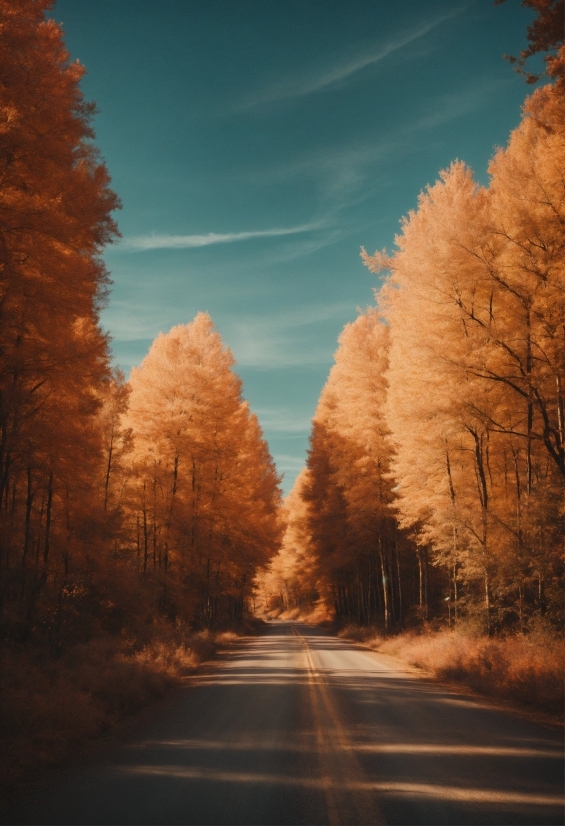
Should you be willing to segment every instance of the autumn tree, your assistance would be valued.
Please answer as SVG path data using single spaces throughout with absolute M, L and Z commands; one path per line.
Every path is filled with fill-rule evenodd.
M 308 523 L 308 510 L 304 495 L 305 489 L 308 484 L 309 471 L 304 467 L 297 477 L 291 491 L 285 499 L 281 517 L 285 528 L 280 549 L 267 566 L 261 569 L 256 578 L 257 591 L 264 609 L 284 611 L 290 609 L 297 609 L 303 611 L 311 611 L 321 599 L 328 596 L 323 591 L 323 585 L 320 579 L 316 556 L 311 545 Z
M 288 501 L 288 525 L 282 549 L 265 574 L 262 587 L 281 607 L 297 604 L 301 565 L 313 571 L 318 592 L 332 595 L 336 616 L 361 623 L 379 620 L 387 631 L 398 625 L 411 610 L 423 620 L 447 613 L 456 624 L 463 615 L 476 617 L 487 632 L 517 627 L 524 631 L 531 617 L 543 616 L 560 625 L 565 521 L 565 269 L 565 192 L 562 172 L 565 159 L 563 5 L 552 0 L 523 0 L 539 14 L 528 30 L 529 47 L 516 62 L 522 73 L 528 57 L 546 51 L 547 74 L 556 82 L 538 90 L 525 104 L 522 122 L 490 163 L 490 187 L 479 187 L 466 165 L 457 161 L 420 196 L 418 207 L 403 222 L 395 254 L 362 255 L 370 270 L 391 272 L 378 297 L 379 312 L 370 310 L 344 329 L 335 362 L 314 416 L 307 468 Z M 294 514 L 304 514 L 302 531 L 294 531 Z
M 257 566 L 266 564 L 279 545 L 279 499 L 278 478 L 257 420 L 241 397 L 241 382 L 232 370 L 235 361 L 229 349 L 224 346 L 208 315 L 200 312 L 191 324 L 178 326 L 158 336 L 140 367 L 132 370 L 130 406 L 126 424 L 132 430 L 135 446 L 130 458 L 132 475 L 129 493 L 129 513 L 142 575 L 159 574 L 164 590 L 175 586 L 179 610 L 202 625 L 215 626 L 226 613 L 231 619 L 240 618 Z
M 523 121 L 490 165 L 491 183 L 488 189 L 479 187 L 464 164 L 456 163 L 420 197 L 419 207 L 405 219 L 395 255 L 364 256 L 371 269 L 390 268 L 391 276 L 379 299 L 392 331 L 387 416 L 395 449 L 393 470 L 398 482 L 398 504 L 403 525 L 416 531 L 421 546 L 431 548 L 436 562 L 450 571 L 454 605 L 472 605 L 479 596 L 479 581 L 487 629 L 523 619 L 532 609 L 545 614 L 551 601 L 553 613 L 561 570 L 558 551 L 563 538 L 563 394 L 565 342 L 565 302 L 564 259 L 565 193 L 562 170 L 565 157 L 563 96 L 558 84 L 539 89 L 526 104 Z
M 102 454 L 101 483 L 103 491 L 103 507 L 105 511 L 119 508 L 123 497 L 126 483 L 125 469 L 127 456 L 133 448 L 132 430 L 123 425 L 128 408 L 130 388 L 122 371 L 118 368 L 113 370 L 110 378 L 101 386 L 101 408 L 98 416 L 102 435 Z
M 308 462 L 308 474 L 302 494 L 308 505 L 307 520 L 311 545 L 316 558 L 322 590 L 330 591 L 337 616 L 362 623 L 381 622 L 388 631 L 401 622 L 413 599 L 404 589 L 405 571 L 417 561 L 398 529 L 392 505 L 394 481 L 391 474 L 391 452 L 385 415 L 387 385 L 385 375 L 388 363 L 388 328 L 382 323 L 376 310 L 367 310 L 343 330 L 328 381 L 322 393 L 314 418 Z
M 101 441 L 95 427 L 99 388 L 108 375 L 108 344 L 98 325 L 98 313 L 106 294 L 108 275 L 99 256 L 104 246 L 117 234 L 110 212 L 120 204 L 109 186 L 109 176 L 91 141 L 93 106 L 85 103 L 78 85 L 84 70 L 77 62 L 71 63 L 63 44 L 61 28 L 44 16 L 51 3 L 34 0 L 4 0 L 0 5 L 2 24 L 0 28 L 0 230 L 0 419 L 1 587 L 6 621 L 11 628 L 16 616 L 29 629 L 38 595 L 49 576 L 55 555 L 64 576 L 69 566 L 69 549 L 75 540 L 89 496 L 83 486 L 94 482 Z
M 521 51 L 519 57 L 511 56 L 505 56 L 515 67 L 516 71 L 525 76 L 527 83 L 534 84 L 540 79 L 541 75 L 532 73 L 525 70 L 528 59 L 540 53 L 545 53 L 546 72 L 552 78 L 563 77 L 564 67 L 564 56 L 562 48 L 565 35 L 565 7 L 562 0 L 522 0 L 521 5 L 536 12 L 536 16 L 528 27 L 527 32 L 528 47 Z M 495 5 L 502 5 L 507 0 L 495 0 Z

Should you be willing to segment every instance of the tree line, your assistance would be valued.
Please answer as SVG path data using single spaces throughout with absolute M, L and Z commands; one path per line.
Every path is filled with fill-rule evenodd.
M 394 630 L 412 619 L 475 617 L 487 631 L 525 627 L 537 615 L 559 625 L 563 577 L 565 438 L 565 197 L 563 175 L 565 128 L 563 47 L 545 61 L 553 83 L 537 89 L 525 104 L 522 122 L 491 162 L 489 187 L 479 186 L 466 166 L 458 161 L 421 195 L 418 207 L 405 218 L 395 253 L 362 254 L 369 269 L 388 273 L 376 303 L 343 331 L 334 364 L 315 413 L 307 466 L 281 510 L 278 476 L 257 420 L 243 398 L 233 359 L 206 313 L 159 336 L 128 382 L 112 365 L 109 343 L 98 316 L 108 298 L 110 279 L 100 254 L 119 234 L 112 214 L 120 205 L 92 139 L 93 106 L 84 101 L 79 85 L 84 69 L 66 53 L 60 27 L 46 17 L 49 0 L 0 0 L 0 461 L 0 636 L 5 640 L 47 639 L 54 651 L 68 641 L 160 617 L 202 628 L 240 620 L 262 567 L 261 587 L 280 607 L 307 607 L 320 600 L 341 618 Z M 522 60 L 562 39 L 562 4 L 528 0 L 540 13 Z
M 107 300 L 110 279 L 100 255 L 107 244 L 120 237 L 112 213 L 120 204 L 93 141 L 92 120 L 94 106 L 84 101 L 79 84 L 84 71 L 78 62 L 70 62 L 59 26 L 44 15 L 52 4 L 46 0 L 2 0 L 0 35 L 0 509 L 0 637 L 21 642 L 35 635 L 48 640 L 55 651 L 68 640 L 82 640 L 101 630 L 117 630 L 134 618 L 150 623 L 157 615 L 207 628 L 241 618 L 257 565 L 266 563 L 279 542 L 279 479 L 258 423 L 241 394 L 241 382 L 233 371 L 234 360 L 205 313 L 159 337 L 129 383 L 112 367 L 108 336 L 101 328 L 99 314 Z
M 479 186 L 466 164 L 457 161 L 421 194 L 418 205 L 403 221 L 394 252 L 361 253 L 365 264 L 374 272 L 386 271 L 384 285 L 376 292 L 377 304 L 345 328 L 313 421 L 307 465 L 287 503 L 290 519 L 282 550 L 261 581 L 271 604 L 294 605 L 321 599 L 343 619 L 394 629 L 411 620 L 472 618 L 488 633 L 503 629 L 526 629 L 534 616 L 562 626 L 565 520 L 565 107 L 564 46 L 547 63 L 554 82 L 537 89 L 525 102 L 521 123 L 491 161 L 489 187 Z M 555 4 L 549 11 L 559 21 L 564 11 Z

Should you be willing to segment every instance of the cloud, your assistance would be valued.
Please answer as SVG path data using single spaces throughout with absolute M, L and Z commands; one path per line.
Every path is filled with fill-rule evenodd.
M 292 488 L 297 477 L 304 467 L 306 463 L 304 456 L 300 457 L 278 454 L 273 455 L 278 472 L 282 474 L 284 478 L 281 486 L 286 497 Z
M 232 350 L 239 366 L 260 369 L 280 369 L 331 364 L 335 337 L 345 322 L 355 317 L 355 307 L 348 301 L 301 307 L 263 315 L 249 315 L 242 317 L 229 312 L 219 313 L 214 317 L 223 340 Z M 135 302 L 115 300 L 103 314 L 103 323 L 110 331 L 113 338 L 113 348 L 119 361 L 125 366 L 141 362 L 151 342 L 160 331 L 166 332 L 175 324 L 189 322 L 199 306 L 180 306 L 138 298 Z
M 102 319 L 104 326 L 110 329 L 112 336 L 121 341 L 133 341 L 152 340 L 158 331 L 155 326 L 155 309 L 162 315 L 162 310 L 149 302 L 138 301 L 121 301 L 115 298 L 102 314 Z
M 278 407 L 260 407 L 253 410 L 260 420 L 262 427 L 271 433 L 284 434 L 292 434 L 297 435 L 309 433 L 311 426 L 311 418 L 297 413 L 290 408 Z
M 272 336 L 266 339 L 255 339 L 249 336 L 245 336 L 236 341 L 235 347 L 230 341 L 230 347 L 234 353 L 238 366 L 270 371 L 280 369 L 299 368 L 331 364 L 331 349 L 320 344 L 293 340 L 285 336 Z
M 511 84 L 512 79 L 509 75 L 507 78 L 486 78 L 467 86 L 459 91 L 445 94 L 436 99 L 428 114 L 421 117 L 408 129 L 408 133 L 415 133 L 427 130 L 432 130 L 472 113 L 479 109 L 485 104 L 493 100 L 497 92 Z
M 315 222 L 294 227 L 265 230 L 230 233 L 209 233 L 197 235 L 187 235 L 155 234 L 125 237 L 120 244 L 120 248 L 132 251 L 142 251 L 158 249 L 176 249 L 197 248 L 212 245 L 239 242 L 259 238 L 269 238 L 293 235 L 318 230 L 324 225 L 320 222 Z
M 273 458 L 275 459 L 276 465 L 279 472 L 283 472 L 287 471 L 294 472 L 297 476 L 299 471 L 305 466 L 305 456 L 299 457 L 288 455 L 275 454 Z
M 236 108 L 240 111 L 246 111 L 265 104 L 286 99 L 303 97 L 322 90 L 355 74 L 368 66 L 373 65 L 383 60 L 390 55 L 424 36 L 429 32 L 457 14 L 463 9 L 457 8 L 449 13 L 436 18 L 417 28 L 409 31 L 372 50 L 366 51 L 307 77 L 303 76 L 284 80 L 271 85 L 265 89 L 251 94 Z
M 305 154 L 285 163 L 247 170 L 246 174 L 257 185 L 268 186 L 286 184 L 298 178 L 308 178 L 316 183 L 321 201 L 325 209 L 324 216 L 327 227 L 333 227 L 319 246 L 339 240 L 337 233 L 350 234 L 343 222 L 343 212 L 370 198 L 385 185 L 393 185 L 388 170 L 390 158 L 398 159 L 419 152 L 422 146 L 421 135 L 442 129 L 447 125 L 472 114 L 489 105 L 500 91 L 512 83 L 512 77 L 502 78 L 483 77 L 463 84 L 454 91 L 432 97 L 425 101 L 425 107 L 420 105 L 418 112 L 410 112 L 405 120 L 371 142 L 356 142 Z M 306 255 L 310 245 L 316 250 L 318 239 L 304 241 Z M 273 253 L 278 258 L 280 251 Z
M 262 316 L 250 316 L 222 324 L 222 336 L 234 353 L 239 366 L 270 370 L 331 364 L 333 349 L 328 347 L 328 339 L 335 341 L 336 332 L 342 327 L 344 322 L 355 317 L 355 309 L 350 302 L 338 302 L 331 304 L 309 306 Z
M 340 228 L 336 229 L 312 239 L 290 242 L 270 251 L 261 258 L 261 266 L 283 263 L 309 256 L 326 247 L 335 244 L 347 237 L 358 231 L 358 226 Z

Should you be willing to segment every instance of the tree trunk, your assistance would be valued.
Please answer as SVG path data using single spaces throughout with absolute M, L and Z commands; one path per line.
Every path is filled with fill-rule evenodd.
M 31 468 L 27 467 L 27 492 L 26 503 L 25 524 L 24 545 L 22 559 L 22 568 L 26 568 L 26 561 L 29 549 L 31 534 L 31 516 L 34 494 L 32 488 L 32 479 Z
M 46 519 L 45 538 L 43 560 L 44 566 L 46 566 L 48 560 L 50 548 L 50 538 L 51 516 L 53 492 L 53 473 L 51 469 L 49 474 Z
M 379 555 L 381 570 L 381 574 L 383 593 L 384 622 L 385 632 L 390 631 L 390 614 L 387 579 L 386 574 L 383 554 L 381 548 L 379 548 Z

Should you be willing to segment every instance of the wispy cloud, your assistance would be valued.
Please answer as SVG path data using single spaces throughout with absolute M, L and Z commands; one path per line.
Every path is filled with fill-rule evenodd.
M 342 232 L 347 233 L 343 225 L 343 211 L 373 196 L 375 190 L 390 184 L 387 168 L 389 159 L 402 157 L 420 151 L 422 145 L 421 134 L 429 134 L 478 111 L 489 104 L 501 90 L 513 82 L 510 76 L 506 78 L 484 77 L 467 82 L 452 92 L 430 97 L 420 109 L 404 121 L 394 126 L 375 140 L 364 143 L 358 142 L 303 155 L 287 162 L 261 169 L 251 169 L 246 172 L 257 185 L 270 186 L 289 182 L 298 178 L 308 178 L 317 184 L 321 201 L 325 208 L 325 218 L 333 233 Z M 333 243 L 332 233 L 327 233 L 327 243 Z
M 153 234 L 127 237 L 120 243 L 121 248 L 131 251 L 143 251 L 159 249 L 175 249 L 198 248 L 212 245 L 239 242 L 260 238 L 270 238 L 293 235 L 314 231 L 322 228 L 322 222 L 316 222 L 288 228 L 275 228 L 267 230 L 237 232 L 233 233 L 210 233 L 195 235 Z
M 261 422 L 262 427 L 272 433 L 283 434 L 302 435 L 308 433 L 311 428 L 311 418 L 300 414 L 290 408 L 278 407 L 259 407 L 254 410 Z
M 225 323 L 222 327 L 222 335 L 233 351 L 240 366 L 261 369 L 279 369 L 331 364 L 333 348 L 331 342 L 335 341 L 335 336 L 346 320 L 350 320 L 355 314 L 350 302 L 338 302 L 330 304 L 314 305 L 261 316 L 250 316 Z
M 297 474 L 305 466 L 305 457 L 298 457 L 286 454 L 276 454 L 274 457 L 278 470 L 282 472 L 295 472 Z
M 261 369 L 279 369 L 331 364 L 335 337 L 345 322 L 355 317 L 355 309 L 349 301 L 301 307 L 258 315 L 237 316 L 229 312 L 214 316 L 223 339 L 231 348 L 239 366 Z M 139 363 L 147 351 L 149 344 L 160 331 L 166 332 L 176 324 L 189 322 L 200 307 L 205 309 L 206 305 L 197 306 L 183 301 L 178 305 L 152 301 L 149 297 L 133 301 L 115 301 L 104 314 L 103 321 L 114 339 L 114 349 L 121 363 L 123 354 L 128 353 L 124 364 Z M 139 353 L 137 360 L 132 356 L 135 352 Z M 285 429 L 280 419 L 281 429 Z
M 153 302 L 153 304 L 137 301 L 122 302 L 115 299 L 103 313 L 102 318 L 104 324 L 111 332 L 112 337 L 122 342 L 130 342 L 151 341 L 159 331 L 160 326 L 173 326 L 168 323 L 167 312 Z M 161 322 L 165 315 L 165 325 Z M 157 321 L 155 315 L 159 316 Z
M 438 17 L 418 27 L 405 32 L 384 43 L 342 61 L 330 67 L 321 70 L 309 76 L 303 76 L 283 80 L 251 94 L 235 108 L 240 111 L 249 110 L 267 103 L 306 96 L 325 89 L 355 74 L 365 68 L 380 62 L 390 55 L 424 36 L 447 20 L 458 14 L 462 9 L 458 7 L 449 13 Z
M 326 247 L 337 243 L 357 231 L 359 226 L 347 227 L 332 230 L 317 236 L 306 240 L 293 240 L 270 251 L 260 259 L 263 266 L 277 264 L 286 262 L 309 256 Z
M 304 467 L 306 463 L 306 458 L 303 454 L 301 457 L 284 454 L 274 453 L 273 457 L 276 463 L 277 471 L 283 475 L 282 488 L 285 496 L 289 494 L 294 484 L 297 477 Z
M 417 119 L 407 131 L 411 134 L 435 129 L 470 114 L 476 111 L 493 99 L 498 92 L 511 84 L 512 79 L 509 75 L 507 78 L 484 78 L 472 84 L 468 84 L 461 90 L 445 94 L 439 97 L 434 101 L 429 113 Z

